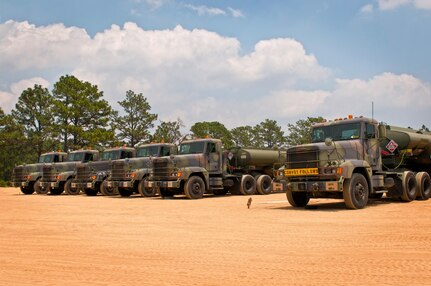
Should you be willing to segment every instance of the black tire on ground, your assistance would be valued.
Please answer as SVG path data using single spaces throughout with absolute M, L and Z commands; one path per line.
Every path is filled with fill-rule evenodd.
M 133 190 L 131 189 L 122 188 L 118 188 L 118 191 L 122 198 L 123 197 L 129 197 L 133 194 Z
M 306 192 L 293 192 L 289 190 L 286 191 L 286 196 L 289 203 L 294 207 L 306 207 L 309 201 L 309 198 Z
M 84 189 L 84 193 L 88 196 L 97 196 L 98 190 L 96 189 L 90 189 L 86 188 L 88 189 Z
M 119 194 L 119 191 L 117 187 L 107 187 L 105 183 L 106 180 L 100 184 L 100 191 L 102 195 L 107 196 L 114 196 Z
M 145 178 L 141 180 L 138 185 L 138 191 L 141 196 L 148 197 L 152 197 L 156 196 L 157 191 L 156 188 L 145 188 L 145 184 L 146 178 Z
M 30 195 L 34 193 L 34 188 L 31 186 L 27 187 L 20 187 L 21 192 L 26 195 Z
M 73 180 L 72 178 L 71 178 L 67 180 L 64 186 L 64 190 L 66 194 L 71 195 L 79 195 L 80 193 L 80 189 L 76 188 L 71 188 L 71 187 Z
M 416 180 L 418 189 L 417 196 L 416 198 L 419 199 L 423 200 L 427 200 L 430 198 L 431 194 L 431 182 L 430 175 L 426 172 L 420 172 L 415 175 Z
M 251 195 L 255 194 L 256 190 L 256 181 L 252 175 L 246 174 L 247 175 L 243 175 L 241 179 L 240 192 L 243 195 Z
M 270 194 L 272 191 L 272 180 L 270 176 L 266 175 L 262 175 L 258 177 L 256 182 L 257 186 L 256 186 L 258 194 L 265 195 Z
M 218 196 L 222 196 L 226 195 L 229 189 L 216 189 L 212 191 L 214 195 Z
M 367 181 L 363 175 L 359 173 L 354 173 L 351 179 L 345 179 L 343 187 L 343 195 L 344 201 L 348 209 L 361 209 L 365 207 L 368 201 L 369 194 L 369 190 Z
M 417 195 L 418 191 L 416 180 L 414 173 L 410 171 L 406 171 L 403 173 L 402 188 L 402 192 L 401 199 L 402 201 L 409 202 L 415 199 Z
M 50 190 L 50 194 L 53 195 L 61 195 L 63 193 L 63 189 L 60 187 L 58 188 L 51 188 Z
M 205 192 L 205 184 L 201 177 L 195 176 L 191 176 L 187 181 L 184 187 L 184 192 L 186 196 L 190 199 L 198 199 L 202 198 Z
M 160 189 L 160 196 L 163 198 L 172 198 L 174 197 L 174 193 L 171 192 L 171 191 L 164 189 Z
M 37 194 L 46 194 L 50 191 L 49 190 L 48 188 L 44 189 L 43 190 L 41 186 L 40 185 L 40 179 L 36 180 L 36 181 L 33 186 L 34 189 Z

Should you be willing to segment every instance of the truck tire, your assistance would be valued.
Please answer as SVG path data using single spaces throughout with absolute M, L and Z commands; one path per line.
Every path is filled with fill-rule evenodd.
M 96 189 L 91 189 L 85 188 L 87 189 L 84 189 L 85 194 L 88 196 L 97 196 L 98 190 Z
M 272 180 L 270 176 L 266 175 L 260 175 L 257 179 L 256 184 L 257 182 L 257 192 L 262 195 L 266 195 L 271 193 L 272 191 Z
M 418 189 L 417 196 L 416 198 L 419 199 L 423 200 L 427 200 L 430 198 L 431 194 L 431 182 L 430 175 L 426 172 L 420 172 L 415 175 L 416 180 Z
M 119 191 L 117 187 L 107 187 L 105 183 L 105 181 L 103 181 L 100 186 L 100 191 L 102 195 L 107 196 L 114 196 L 119 194 Z
M 148 197 L 152 197 L 156 196 L 156 188 L 145 188 L 145 184 L 146 178 L 145 178 L 141 180 L 138 185 L 138 191 L 141 196 Z
M 414 173 L 410 171 L 405 171 L 403 174 L 402 187 L 402 191 L 401 200 L 407 202 L 409 202 L 415 199 L 416 199 L 418 188 L 417 189 L 416 179 Z
M 71 178 L 67 180 L 64 186 L 64 190 L 66 194 L 71 195 L 79 195 L 80 193 L 80 189 L 77 188 L 73 189 L 72 190 L 71 186 L 73 179 Z
M 367 181 L 363 175 L 359 173 L 354 173 L 351 179 L 346 179 L 344 182 L 343 191 L 343 195 L 344 201 L 348 209 L 361 209 L 365 207 L 368 201 L 369 194 L 369 190 Z
M 240 191 L 242 195 L 251 195 L 255 194 L 256 190 L 256 181 L 253 176 L 252 176 L 248 174 L 247 175 L 243 175 L 241 179 Z
M 36 193 L 39 194 L 46 194 L 50 191 L 49 190 L 48 188 L 44 189 L 40 186 L 40 179 L 36 180 L 36 181 L 33 186 Z
M 34 188 L 31 186 L 27 187 L 20 187 L 21 192 L 26 195 L 30 195 L 34 193 Z
M 201 177 L 195 176 L 191 176 L 187 181 L 184 187 L 184 191 L 186 196 L 190 199 L 198 199 L 202 198 L 204 193 L 205 193 L 205 184 Z
M 286 196 L 289 203 L 294 207 L 306 207 L 309 201 L 309 197 L 308 197 L 306 192 L 293 192 L 289 190 L 286 191 Z

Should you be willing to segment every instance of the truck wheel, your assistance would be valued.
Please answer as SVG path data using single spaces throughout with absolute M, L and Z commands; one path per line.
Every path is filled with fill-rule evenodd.
M 431 182 L 430 175 L 426 172 L 421 172 L 417 173 L 415 178 L 416 178 L 418 188 L 417 199 L 426 200 L 430 199 L 431 191 Z
M 80 189 L 76 188 L 71 188 L 71 186 L 73 179 L 71 178 L 67 180 L 64 186 L 64 190 L 66 194 L 71 195 L 79 195 L 80 193 Z
M 118 190 L 119 194 L 123 197 L 129 197 L 133 194 L 133 190 L 124 188 L 119 188 Z
M 308 204 L 309 200 L 309 197 L 308 197 L 306 192 L 293 192 L 289 190 L 286 191 L 286 196 L 289 203 L 294 207 L 304 207 Z
M 369 192 L 368 191 L 368 185 L 367 181 L 363 175 L 358 173 L 354 173 L 351 179 L 346 179 L 344 182 L 343 191 L 343 195 L 344 201 L 348 209 L 361 209 L 365 207 L 368 201 Z
M 241 179 L 240 191 L 242 195 L 253 195 L 256 191 L 256 181 L 253 176 L 252 176 L 248 174 L 247 175 L 243 175 Z
M 96 196 L 98 192 L 98 190 L 96 189 L 84 189 L 85 194 L 88 196 Z
M 417 195 L 417 190 L 418 190 L 414 173 L 410 171 L 405 171 L 403 175 L 402 186 L 402 192 L 401 199 L 402 201 L 409 202 L 415 199 Z
M 193 176 L 188 179 L 186 184 L 184 188 L 184 191 L 186 195 L 189 199 L 198 199 L 202 198 L 204 193 L 205 193 L 205 186 L 204 182 L 201 177 L 195 176 Z
M 53 195 L 61 195 L 63 193 L 63 189 L 62 191 L 61 187 L 57 188 L 51 188 L 50 190 L 50 194 Z
M 34 190 L 31 186 L 26 188 L 24 187 L 20 187 L 21 192 L 24 194 L 29 195 L 34 193 Z
M 33 186 L 34 189 L 37 194 L 47 194 L 49 190 L 48 188 L 44 189 L 40 186 L 40 179 L 36 180 L 36 181 Z
M 138 192 L 142 195 L 140 196 L 149 197 L 154 197 L 156 194 L 156 188 L 145 188 L 145 180 L 147 179 L 144 179 L 140 181 L 138 185 Z
M 100 187 L 100 191 L 102 195 L 107 196 L 114 196 L 119 194 L 119 191 L 117 187 L 107 187 L 104 180 L 104 182 L 101 183 Z
M 262 195 L 266 195 L 271 193 L 272 191 L 272 180 L 270 176 L 266 175 L 262 175 L 257 178 L 257 192 Z

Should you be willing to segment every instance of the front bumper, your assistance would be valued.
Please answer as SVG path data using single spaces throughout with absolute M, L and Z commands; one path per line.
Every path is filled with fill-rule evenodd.
M 95 182 L 93 181 L 91 182 L 72 182 L 71 184 L 71 188 L 74 189 L 95 189 Z
M 30 181 L 24 181 L 22 182 L 11 182 L 12 187 L 28 187 L 30 185 L 29 182 Z
M 173 188 L 180 188 L 181 184 L 181 180 L 178 180 L 174 181 L 145 181 L 144 184 L 145 188 L 168 188 L 166 189 Z
M 112 187 L 129 188 L 133 188 L 134 184 L 134 181 L 107 181 L 104 183 L 106 187 Z
M 39 182 L 39 186 L 43 189 L 51 188 L 52 189 L 58 188 L 60 185 L 60 183 L 56 181 L 57 182 Z
M 342 192 L 343 190 L 343 180 L 341 179 L 338 181 L 313 181 L 295 182 L 291 182 L 287 183 L 287 189 L 293 192 Z

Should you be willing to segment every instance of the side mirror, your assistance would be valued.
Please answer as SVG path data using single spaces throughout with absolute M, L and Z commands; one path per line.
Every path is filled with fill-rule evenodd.
M 378 126 L 379 134 L 379 138 L 383 139 L 387 138 L 387 132 L 386 125 L 381 124 Z

